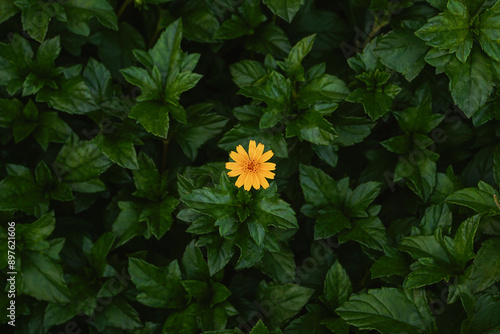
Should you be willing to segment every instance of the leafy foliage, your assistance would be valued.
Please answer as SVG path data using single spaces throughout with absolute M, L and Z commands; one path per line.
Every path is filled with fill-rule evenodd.
M 500 332 L 500 99 L 500 0 L 336 1 L 302 0 L 56 0 L 4 0 L 0 4 L 0 275 L 4 283 L 15 276 L 15 297 L 7 285 L 0 301 L 4 314 L 15 300 L 16 333 L 94 333 L 211 334 L 446 333 L 475 334 Z M 237 188 L 224 165 L 239 145 L 246 147 L 251 139 L 264 145 L 277 169 L 267 189 Z M 12 332 L 12 317 L 1 317 L 5 332 Z

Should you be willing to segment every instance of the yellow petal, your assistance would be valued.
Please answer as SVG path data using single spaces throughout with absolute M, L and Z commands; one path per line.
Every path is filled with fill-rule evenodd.
M 250 140 L 249 145 L 248 154 L 250 159 L 253 160 L 255 159 L 256 146 L 256 142 L 254 140 Z
M 243 173 L 245 171 L 242 169 L 236 169 L 234 170 L 233 170 L 227 173 L 229 177 L 234 177 L 239 175 Z
M 245 163 L 248 159 L 236 152 L 232 151 L 231 153 L 230 151 L 230 156 L 232 159 L 238 163 Z
M 260 156 L 257 162 L 259 163 L 263 163 L 270 159 L 274 154 L 271 149 Z
M 246 177 L 244 181 L 244 188 L 247 192 L 248 191 L 251 189 L 252 185 L 252 176 L 254 176 L 250 173 L 246 173 Z
M 257 172 L 257 176 L 259 179 L 260 183 L 264 189 L 267 189 L 269 186 L 269 184 L 265 177 L 262 174 L 258 173 Z
M 253 174 L 252 175 L 253 182 L 253 186 L 255 189 L 259 189 L 260 187 L 260 182 L 258 177 L 255 173 Z
M 238 145 L 236 148 L 236 149 L 240 156 L 241 156 L 245 159 L 242 161 L 244 161 L 249 159 L 249 157 L 247 153 L 241 145 Z
M 265 163 L 260 163 L 259 165 L 259 169 L 262 170 L 275 170 L 276 165 L 275 163 L 271 163 L 267 162 Z
M 275 174 L 267 170 L 261 170 L 260 169 L 259 174 L 265 177 L 270 179 L 274 179 Z
M 227 162 L 225 165 L 226 169 L 234 170 L 235 169 L 242 169 L 243 167 L 241 163 L 233 162 Z
M 240 175 L 237 180 L 235 184 L 239 189 L 242 185 L 243 185 L 245 180 L 248 173 L 244 173 Z
M 258 162 L 260 159 L 264 150 L 264 145 L 260 143 L 257 146 L 255 153 L 254 160 Z

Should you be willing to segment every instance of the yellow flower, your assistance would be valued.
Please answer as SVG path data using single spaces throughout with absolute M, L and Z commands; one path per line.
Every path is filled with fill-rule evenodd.
M 236 186 L 240 188 L 243 184 L 245 190 L 249 191 L 252 186 L 257 190 L 261 186 L 265 189 L 269 187 L 269 184 L 266 178 L 273 179 L 275 174 L 270 171 L 275 169 L 275 163 L 266 162 L 273 156 L 272 149 L 264 153 L 264 144 L 259 143 L 257 147 L 255 140 L 251 140 L 249 143 L 248 155 L 243 146 L 239 145 L 235 148 L 237 152 L 230 152 L 230 156 L 235 162 L 226 162 L 226 168 L 229 169 L 228 176 L 232 177 L 239 176 L 236 182 Z

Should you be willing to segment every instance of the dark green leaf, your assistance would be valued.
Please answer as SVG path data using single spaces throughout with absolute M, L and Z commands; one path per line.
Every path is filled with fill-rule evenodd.
M 299 10 L 302 5 L 303 5 L 305 0 L 262 0 L 271 10 L 275 14 L 282 18 L 288 22 L 291 22 Z
M 114 30 L 118 30 L 118 20 L 110 4 L 105 0 L 66 0 L 63 5 L 67 16 L 68 28 L 73 32 L 77 34 L 88 36 L 90 32 L 88 24 L 89 18 L 96 17 L 103 26 Z
M 177 261 L 171 262 L 168 267 L 157 267 L 142 260 L 130 257 L 129 260 L 129 271 L 132 280 L 140 293 L 136 296 L 137 300 L 145 305 L 156 308 L 182 308 L 185 304 L 184 296 L 185 292 L 181 284 L 181 273 Z
M 342 305 L 348 300 L 350 295 L 352 292 L 352 285 L 349 277 L 344 269 L 340 263 L 337 260 L 330 268 L 326 276 L 324 284 L 324 298 L 330 310 L 334 310 L 338 307 Z
M 266 321 L 272 328 L 282 326 L 288 320 L 300 311 L 312 295 L 314 290 L 294 284 L 286 284 L 282 285 L 277 283 L 267 283 L 262 280 L 257 292 L 257 297 L 261 304 L 264 302 L 274 311 L 269 314 Z
M 500 238 L 491 238 L 484 242 L 482 246 L 479 250 L 474 260 L 470 277 L 471 281 L 471 287 L 474 292 L 482 291 L 491 286 L 500 279 L 500 258 L 499 254 L 500 250 Z
M 422 302 L 414 300 L 414 297 L 409 294 L 395 288 L 382 288 L 370 290 L 366 293 L 354 296 L 342 306 L 335 311 L 350 324 L 362 329 L 373 329 L 385 334 L 397 334 L 403 332 L 419 334 L 422 330 L 428 333 L 435 331 L 435 321 L 426 303 L 424 307 L 421 306 Z M 417 298 L 425 300 L 425 296 L 419 293 Z
M 88 193 L 98 192 L 105 189 L 104 183 L 97 177 L 110 167 L 110 162 L 102 153 L 95 144 L 88 141 L 79 141 L 75 135 L 62 148 L 52 166 L 57 177 L 61 178 L 70 186 L 73 191 Z
M 381 62 L 388 67 L 404 75 L 408 81 L 412 81 L 418 75 L 425 65 L 424 57 L 428 47 L 410 31 L 406 30 L 393 30 L 379 39 L 377 46 L 374 53 L 379 57 Z

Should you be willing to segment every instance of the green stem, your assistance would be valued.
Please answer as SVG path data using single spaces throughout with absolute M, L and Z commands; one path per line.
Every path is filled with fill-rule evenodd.
M 148 44 L 148 48 L 152 48 L 156 42 L 161 31 L 162 30 L 161 25 L 162 21 L 163 21 L 161 17 L 159 17 L 157 23 L 155 30 Z
M 363 44 L 361 48 L 362 49 L 364 49 L 380 31 L 382 28 L 386 26 L 389 22 L 390 21 L 386 19 L 381 22 L 379 22 L 379 17 L 375 15 L 375 21 L 373 26 L 367 38 Z M 389 11 L 386 11 L 385 16 L 390 15 Z
M 126 8 L 132 1 L 133 0 L 125 0 L 125 1 L 120 8 L 117 14 L 118 20 L 121 17 Z
M 494 193 L 493 195 L 494 201 L 498 208 L 500 209 L 500 204 L 498 200 L 496 195 Z

